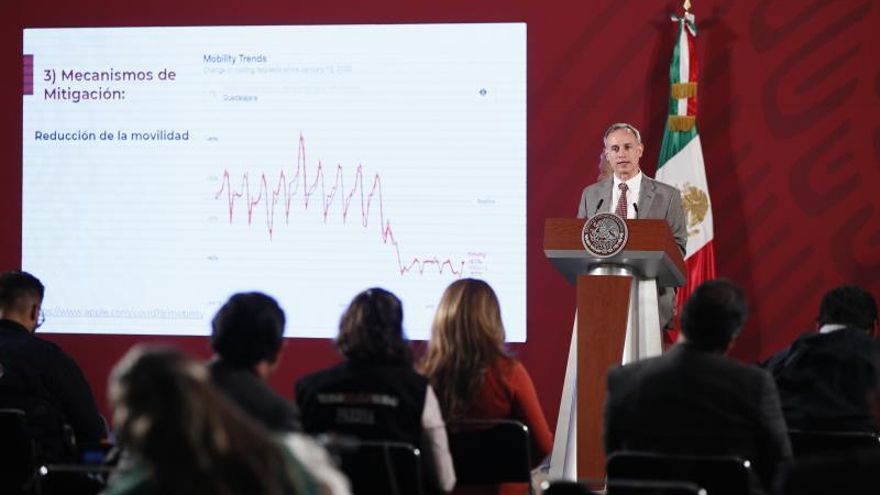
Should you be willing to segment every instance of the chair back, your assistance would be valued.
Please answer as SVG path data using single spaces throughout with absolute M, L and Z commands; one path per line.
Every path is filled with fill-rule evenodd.
M 625 451 L 612 454 L 607 461 L 607 475 L 609 485 L 619 482 L 640 480 L 651 481 L 670 481 L 689 482 L 703 488 L 711 495 L 746 495 L 752 492 L 756 479 L 750 467 L 750 462 L 735 456 L 699 456 L 677 455 L 649 452 L 633 452 Z
M 607 495 L 707 495 L 707 491 L 694 483 L 685 481 L 633 480 L 616 479 L 608 482 L 606 492 Z
M 597 493 L 580 483 L 574 481 L 564 480 L 557 480 L 550 482 L 546 481 L 542 483 L 542 495 L 597 495 Z
M 39 471 L 40 495 L 96 495 L 104 489 L 108 479 L 113 473 L 116 468 L 109 466 L 78 464 L 47 464 L 40 467 Z
M 14 494 L 29 493 L 34 489 L 37 464 L 36 457 L 36 447 L 28 425 L 26 414 L 22 410 L 14 409 L 0 409 L 0 464 L 0 493 L 7 494 Z
M 513 420 L 461 420 L 447 423 L 450 450 L 454 465 L 458 485 L 494 484 L 508 482 L 530 482 L 532 461 L 530 451 L 530 441 L 529 430 L 523 423 Z
M 613 480 L 608 482 L 605 490 L 598 492 L 592 490 L 581 482 L 558 480 L 559 481 L 547 482 L 542 485 L 544 495 L 596 495 L 600 493 L 607 495 L 707 495 L 706 490 L 691 482 L 669 481 L 625 480 Z
M 324 445 L 337 457 L 341 469 L 350 480 L 353 495 L 373 495 L 377 494 L 400 495 L 421 495 L 425 492 L 421 466 L 422 460 L 420 450 L 409 444 L 400 442 L 364 441 L 348 438 L 331 438 L 323 440 Z
M 831 453 L 837 453 L 846 451 L 880 449 L 880 434 L 870 432 L 852 431 L 822 431 L 788 430 L 794 456 L 800 458 Z

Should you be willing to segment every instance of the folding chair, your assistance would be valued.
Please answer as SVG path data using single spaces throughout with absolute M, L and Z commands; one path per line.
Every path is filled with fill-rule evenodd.
M 633 480 L 615 479 L 608 482 L 606 491 L 607 495 L 707 495 L 707 491 L 696 484 L 691 482 L 681 481 L 641 480 Z
M 36 471 L 37 465 L 35 444 L 29 429 L 26 414 L 20 409 L 0 409 L 0 464 L 0 493 L 7 494 L 29 494 L 34 492 L 36 488 Z
M 871 432 L 853 431 L 824 431 L 788 430 L 794 456 L 798 458 L 809 456 L 832 453 L 838 453 L 846 451 L 880 449 L 880 434 Z
M 711 495 L 746 495 L 752 492 L 757 479 L 752 471 L 750 462 L 735 456 L 679 455 L 650 452 L 638 452 L 625 451 L 613 453 L 607 460 L 607 476 L 609 485 L 626 481 L 666 481 L 689 482 L 703 488 Z
M 695 484 L 687 482 L 664 481 L 628 480 L 614 480 L 609 482 L 601 493 L 608 495 L 707 495 L 706 491 Z M 567 481 L 560 480 L 546 483 L 543 487 L 542 495 L 595 495 L 599 493 L 585 486 L 583 482 Z
M 40 488 L 40 495 L 95 495 L 104 489 L 107 480 L 114 471 L 114 467 L 96 465 L 78 464 L 47 464 L 40 467 L 38 471 Z
M 531 469 L 532 465 L 529 430 L 524 424 L 514 420 L 461 420 L 447 423 L 450 450 L 456 473 L 457 485 L 477 485 L 515 482 L 528 483 L 531 491 Z
M 374 495 L 378 494 L 397 495 L 424 495 L 423 479 L 421 469 L 421 453 L 418 449 L 407 443 L 374 441 L 362 441 L 350 438 L 326 437 L 321 441 L 340 462 L 340 469 L 349 477 L 353 495 Z
M 575 481 L 558 480 L 556 481 L 550 481 L 542 483 L 542 495 L 597 495 L 597 492 L 591 490 L 585 486 Z

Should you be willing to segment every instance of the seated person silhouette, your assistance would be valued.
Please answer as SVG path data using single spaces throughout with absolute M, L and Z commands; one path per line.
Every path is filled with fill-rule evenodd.
M 348 480 L 336 467 L 326 450 L 310 436 L 301 433 L 301 426 L 297 407 L 272 389 L 266 382 L 278 367 L 284 339 L 285 314 L 274 298 L 262 293 L 236 293 L 219 309 L 212 322 L 211 344 L 216 354 L 208 366 L 211 380 L 224 395 L 253 419 L 275 434 L 294 455 L 308 465 L 309 472 L 323 494 L 348 494 L 350 490 Z
M 874 495 L 880 492 L 880 445 L 869 446 L 806 456 L 796 460 L 782 475 L 776 491 L 777 495 L 825 495 L 835 493 L 851 495 Z M 873 346 L 873 360 L 877 374 L 874 381 L 877 385 L 869 394 L 868 402 L 872 411 L 874 428 L 880 429 L 880 348 Z
M 424 470 L 426 479 L 437 480 L 427 487 L 449 492 L 455 484 L 454 470 L 448 448 L 447 434 L 435 393 L 425 378 L 413 369 L 410 349 L 403 335 L 403 315 L 401 302 L 395 295 L 381 288 L 373 288 L 357 294 L 342 316 L 336 345 L 344 360 L 336 366 L 303 377 L 296 383 L 296 399 L 301 411 L 303 426 L 306 432 L 314 434 L 329 432 L 353 436 L 365 440 L 404 442 L 420 448 L 429 463 Z
M 20 409 L 25 412 L 38 449 L 38 459 L 42 462 L 72 462 L 77 460 L 75 444 L 97 444 L 107 436 L 105 423 L 98 411 L 92 391 L 78 365 L 57 345 L 37 337 L 35 333 L 43 321 L 42 305 L 45 288 L 37 278 L 27 272 L 8 272 L 0 275 L 0 408 Z M 73 439 L 69 436 L 68 428 L 73 431 Z
M 720 279 L 707 282 L 699 286 L 684 305 L 681 320 L 682 331 L 677 344 L 660 356 L 632 363 L 609 371 L 604 418 L 604 443 L 606 455 L 628 450 L 694 455 L 735 455 L 750 461 L 765 488 L 770 486 L 779 466 L 791 458 L 792 452 L 775 385 L 768 372 L 724 356 L 746 321 L 747 307 L 742 290 L 730 281 Z M 756 492 L 762 488 L 756 483 Z
M 443 294 L 434 317 L 430 341 L 420 368 L 437 394 L 443 415 L 447 422 L 469 419 L 513 419 L 525 424 L 530 431 L 533 468 L 549 454 L 552 447 L 552 435 L 540 405 L 532 380 L 521 362 L 511 356 L 505 348 L 505 335 L 498 298 L 492 288 L 484 280 L 462 279 L 451 284 Z M 461 486 L 455 488 L 455 494 L 469 494 L 524 493 L 529 488 L 523 483 L 508 483 L 500 485 Z
M 821 301 L 816 331 L 801 335 L 789 347 L 768 359 L 763 365 L 773 374 L 778 388 L 788 429 L 839 431 L 878 431 L 872 413 L 869 396 L 876 387 L 876 371 L 872 351 L 877 344 L 874 336 L 878 328 L 878 311 L 876 301 L 865 289 L 853 286 L 841 286 L 826 293 Z
M 205 367 L 173 349 L 136 346 L 115 366 L 110 376 L 109 395 L 118 441 L 130 454 L 132 460 L 124 470 L 110 480 L 104 495 L 139 494 L 271 494 L 286 495 L 318 493 L 302 465 L 282 446 L 271 439 L 267 431 L 242 413 L 211 384 Z
M 211 344 L 216 354 L 208 366 L 212 380 L 223 393 L 246 412 L 272 431 L 300 431 L 299 413 L 295 405 L 272 390 L 266 382 L 278 365 L 284 337 L 285 316 L 283 311 L 274 299 L 262 293 L 236 293 L 219 309 L 212 322 Z

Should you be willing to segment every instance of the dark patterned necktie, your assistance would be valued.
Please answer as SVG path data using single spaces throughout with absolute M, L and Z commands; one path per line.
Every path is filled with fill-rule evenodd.
M 627 200 L 627 193 L 628 187 L 626 183 L 621 182 L 618 186 L 620 190 L 620 195 L 619 200 L 617 204 L 615 213 L 622 218 L 625 219 L 627 218 L 628 203 Z

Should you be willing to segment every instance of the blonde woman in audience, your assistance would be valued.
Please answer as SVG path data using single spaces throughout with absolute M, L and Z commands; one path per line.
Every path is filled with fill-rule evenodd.
M 299 463 L 282 447 L 271 439 L 264 429 L 246 417 L 209 384 L 208 372 L 205 367 L 171 348 L 150 348 L 135 346 L 115 367 L 111 375 L 109 393 L 119 442 L 133 456 L 130 466 L 111 481 L 104 494 L 223 495 L 245 494 L 274 495 L 317 494 L 310 478 Z
M 463 279 L 451 284 L 443 294 L 433 321 L 431 338 L 420 368 L 436 391 L 444 418 L 449 422 L 465 419 L 513 419 L 524 423 L 530 430 L 534 467 L 551 452 L 552 435 L 539 403 L 531 378 L 521 362 L 509 355 L 504 346 L 505 336 L 498 299 L 492 288 L 483 280 Z M 523 493 L 526 487 L 522 484 L 507 484 L 496 487 L 482 487 L 478 490 L 468 491 L 473 487 L 458 487 L 456 493 Z

